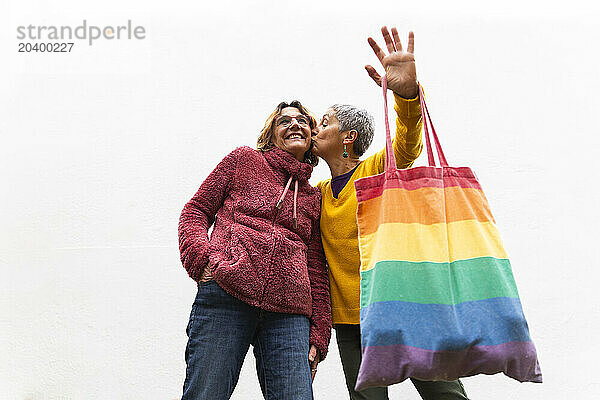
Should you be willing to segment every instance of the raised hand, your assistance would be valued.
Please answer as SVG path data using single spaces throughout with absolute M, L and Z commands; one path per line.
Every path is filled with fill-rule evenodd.
M 419 93 L 416 75 L 416 70 L 414 54 L 414 32 L 409 32 L 408 42 L 406 50 L 404 52 L 396 27 L 391 28 L 391 35 L 385 25 L 381 30 L 389 54 L 386 55 L 384 51 L 379 47 L 373 38 L 369 37 L 368 42 L 384 68 L 387 77 L 388 87 L 401 97 L 408 99 L 415 98 Z M 381 87 L 381 77 L 372 65 L 366 65 L 365 68 L 372 79 Z

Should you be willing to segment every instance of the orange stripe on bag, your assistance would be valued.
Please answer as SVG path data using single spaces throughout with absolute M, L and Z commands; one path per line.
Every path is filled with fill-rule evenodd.
M 360 203 L 358 215 L 361 228 L 361 235 L 367 235 L 375 232 L 380 224 L 387 223 L 417 223 L 429 225 L 439 223 L 447 223 L 465 220 L 476 220 L 482 222 L 495 221 L 492 215 L 484 195 L 480 190 L 467 188 L 454 187 L 442 189 L 428 187 L 410 191 L 402 189 L 391 189 L 386 191 L 387 197 L 380 196 Z M 435 204 L 444 204 L 444 195 L 446 200 L 446 209 L 431 206 Z M 384 204 L 386 198 L 392 204 Z

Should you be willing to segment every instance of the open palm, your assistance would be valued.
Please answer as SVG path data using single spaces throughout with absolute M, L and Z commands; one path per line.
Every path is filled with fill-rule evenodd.
M 385 26 L 381 30 L 389 54 L 386 55 L 384 51 L 379 47 L 373 38 L 369 37 L 368 42 L 384 68 L 387 77 L 388 87 L 403 98 L 415 98 L 418 94 L 418 87 L 414 54 L 414 32 L 409 32 L 408 42 L 406 51 L 404 51 L 397 31 L 395 27 L 391 29 L 391 34 Z M 372 65 L 367 65 L 365 68 L 372 79 L 381 87 L 381 77 Z

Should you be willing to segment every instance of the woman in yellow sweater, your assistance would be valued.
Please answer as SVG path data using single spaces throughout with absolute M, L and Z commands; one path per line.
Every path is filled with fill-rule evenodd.
M 379 400 L 388 399 L 387 388 L 371 388 L 358 392 L 354 390 L 361 359 L 360 332 L 360 263 L 356 217 L 357 201 L 354 184 L 355 179 L 383 173 L 385 160 L 385 149 L 363 160 L 359 159 L 373 142 L 373 118 L 365 111 L 351 106 L 336 104 L 327 110 L 321 121 L 313 138 L 313 152 L 328 164 L 333 178 L 318 183 L 322 196 L 322 202 L 320 226 L 323 245 L 330 270 L 331 300 L 333 322 L 347 386 L 351 399 Z M 389 54 L 385 54 L 371 37 L 367 40 L 385 69 L 389 87 L 394 93 L 396 114 L 396 133 L 393 145 L 398 168 L 408 168 L 419 155 L 422 147 L 421 134 L 422 124 L 414 57 L 414 35 L 410 32 L 407 49 L 403 51 L 397 30 L 393 27 L 391 36 L 387 28 L 383 26 L 382 31 Z M 464 389 L 460 381 L 446 382 L 425 382 L 412 379 L 413 383 L 423 399 L 467 399 Z M 376 84 L 381 85 L 381 78 L 372 66 L 366 66 L 367 71 Z

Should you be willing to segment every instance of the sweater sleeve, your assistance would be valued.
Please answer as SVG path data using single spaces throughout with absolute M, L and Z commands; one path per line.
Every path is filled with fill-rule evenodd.
M 394 93 L 395 103 L 394 107 L 397 114 L 396 125 L 396 135 L 393 144 L 397 167 L 402 169 L 411 167 L 422 151 L 422 123 L 420 102 L 418 97 L 408 100 L 401 97 Z
M 184 207 L 180 216 L 178 228 L 179 246 L 181 262 L 191 278 L 195 280 L 199 280 L 208 263 L 208 246 L 209 242 L 208 233 L 210 226 L 214 223 L 215 215 L 222 206 L 224 201 L 228 194 L 231 183 L 235 174 L 237 154 L 241 149 L 236 149 L 222 160 L 203 182 L 197 192 Z
M 310 344 L 316 346 L 319 351 L 322 360 L 326 357 L 331 335 L 332 319 L 331 312 L 329 278 L 327 265 L 322 244 L 319 223 L 319 219 L 313 223 L 307 257 L 308 265 L 308 270 L 311 288 L 312 304 L 313 309 L 312 311 L 310 331 Z
M 405 99 L 399 96 L 394 93 L 395 103 L 394 108 L 397 114 L 396 123 L 396 133 L 393 139 L 393 146 L 397 168 L 402 169 L 411 167 L 420 154 L 423 146 L 421 133 L 422 129 L 422 121 L 419 97 L 412 99 Z M 385 147 L 382 150 L 365 160 L 365 162 L 374 164 L 377 173 L 383 172 L 385 168 Z

